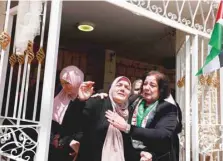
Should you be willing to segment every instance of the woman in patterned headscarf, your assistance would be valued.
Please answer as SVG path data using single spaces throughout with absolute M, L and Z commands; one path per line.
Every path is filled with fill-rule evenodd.
M 62 86 L 62 90 L 56 96 L 54 100 L 53 114 L 53 118 L 51 130 L 51 138 L 49 156 L 49 161 L 70 161 L 76 159 L 80 144 L 80 140 L 82 136 L 81 129 L 82 125 L 80 122 L 83 108 L 85 104 L 85 100 L 89 98 L 93 92 L 93 86 L 94 82 L 88 81 L 90 82 L 83 82 L 84 76 L 83 72 L 75 66 L 68 66 L 61 71 L 60 76 L 60 81 Z

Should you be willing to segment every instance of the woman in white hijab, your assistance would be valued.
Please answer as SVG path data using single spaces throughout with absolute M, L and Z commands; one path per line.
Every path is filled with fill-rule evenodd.
M 82 114 L 82 110 L 85 105 L 85 101 L 92 95 L 93 91 L 93 87 L 94 82 L 88 81 L 90 82 L 83 82 L 84 78 L 83 72 L 75 66 L 68 66 L 61 71 L 60 76 L 60 81 L 62 86 L 62 90 L 59 93 L 54 99 L 53 116 L 51 131 L 51 138 L 49 156 L 49 161 L 68 161 L 75 160 L 77 156 L 79 148 L 82 135 L 81 130 L 82 125 L 80 121 Z
M 131 145 L 131 140 L 129 136 L 116 128 L 107 120 L 106 116 L 112 111 L 115 113 L 113 114 L 121 117 L 125 120 L 128 120 L 129 115 L 128 108 L 128 98 L 131 92 L 131 82 L 127 77 L 121 76 L 114 80 L 109 91 L 109 97 L 104 99 L 98 98 L 92 98 L 87 101 L 86 105 L 83 110 L 84 116 L 84 133 L 83 138 L 80 149 L 80 160 L 83 161 L 91 160 L 92 161 L 129 161 L 134 160 L 131 155 L 132 146 Z M 143 153 L 142 156 L 143 158 L 148 155 Z

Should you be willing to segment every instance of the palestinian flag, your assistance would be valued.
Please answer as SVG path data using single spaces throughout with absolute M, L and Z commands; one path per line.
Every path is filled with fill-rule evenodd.
M 211 38 L 209 42 L 210 51 L 208 55 L 202 68 L 200 68 L 196 75 L 205 74 L 211 72 L 220 68 L 223 67 L 223 0 L 221 0 L 217 14 L 216 21 L 216 23 L 212 32 Z

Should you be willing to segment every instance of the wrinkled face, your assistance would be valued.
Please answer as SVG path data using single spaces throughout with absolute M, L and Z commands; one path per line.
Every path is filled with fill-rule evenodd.
M 126 81 L 122 81 L 122 80 L 120 81 L 115 85 L 113 90 L 112 95 L 114 102 L 119 103 L 117 104 L 121 104 L 125 102 L 126 101 L 127 101 L 129 94 L 130 96 L 130 91 L 131 89 L 130 84 Z
M 137 81 L 139 82 L 136 82 L 134 87 L 133 94 L 138 94 L 142 91 L 141 90 L 142 81 Z
M 78 88 L 73 86 L 71 86 L 73 85 L 68 82 L 62 79 L 60 81 L 64 91 L 69 95 L 77 95 L 78 91 Z
M 159 89 L 157 81 L 155 76 L 151 75 L 152 76 L 147 76 L 144 82 L 143 87 L 142 95 L 145 100 L 149 103 L 152 103 L 158 100 L 159 98 Z

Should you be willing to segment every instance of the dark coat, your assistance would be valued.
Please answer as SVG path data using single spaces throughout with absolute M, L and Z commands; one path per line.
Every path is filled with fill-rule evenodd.
M 150 124 L 147 124 L 145 128 L 139 127 L 137 127 L 133 125 L 131 125 L 130 135 L 133 139 L 137 140 L 142 141 L 147 148 L 143 150 L 145 150 L 152 153 L 153 155 L 153 161 L 179 161 L 179 141 L 178 136 L 177 134 L 181 132 L 182 128 L 182 122 L 181 124 L 182 116 L 181 111 L 178 105 L 176 106 L 168 102 L 164 101 L 159 101 L 159 103 L 157 106 L 155 115 L 153 119 Z M 134 111 L 139 100 L 138 97 L 134 96 L 135 97 L 130 98 L 130 104 L 129 108 L 130 114 L 130 118 L 129 122 L 131 122 L 131 119 Z
M 112 106 L 109 98 L 104 99 L 98 98 L 92 98 L 87 101 L 87 102 L 85 107 L 83 111 L 84 115 L 85 125 L 84 124 L 83 138 L 80 147 L 80 158 L 78 158 L 78 160 L 85 161 L 101 161 L 102 151 L 104 142 L 107 132 L 109 124 L 106 117 L 105 116 L 105 112 L 108 110 L 112 110 Z M 131 155 L 134 149 L 133 148 L 131 144 L 131 139 L 127 134 L 123 133 L 122 134 L 123 138 L 124 146 L 125 161 L 135 161 L 134 156 Z
M 85 102 L 82 102 L 77 99 L 75 100 L 70 102 L 66 111 L 61 126 L 58 122 L 52 121 L 51 132 L 51 140 L 49 154 L 49 161 L 62 161 L 60 160 L 66 161 L 70 161 L 74 158 L 69 156 L 69 153 L 74 151 L 70 148 L 69 143 L 73 140 L 75 140 L 80 142 L 83 134 L 82 131 L 82 125 L 81 121 L 82 117 L 82 112 L 84 105 L 85 107 Z M 56 148 L 52 145 L 52 141 L 56 134 L 60 134 L 59 144 L 62 148 Z

